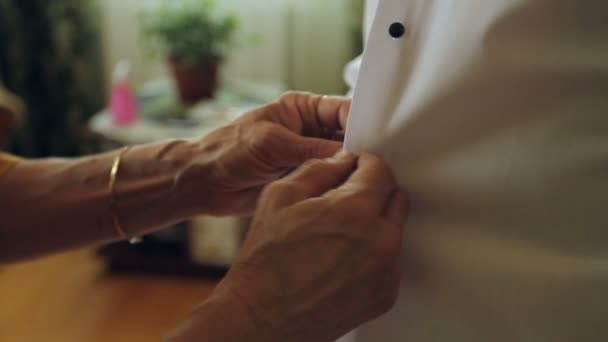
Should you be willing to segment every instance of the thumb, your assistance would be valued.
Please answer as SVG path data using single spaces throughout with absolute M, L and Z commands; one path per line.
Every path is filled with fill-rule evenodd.
M 317 197 L 338 186 L 352 173 L 356 165 L 357 159 L 354 155 L 346 152 L 342 152 L 334 157 L 322 160 L 318 159 L 312 159 L 281 180 L 274 183 L 267 187 L 261 201 L 263 208 L 268 209 L 274 212 L 279 208 L 286 207 L 313 197 Z
M 291 164 L 286 166 L 291 167 L 298 166 L 310 159 L 323 159 L 332 157 L 342 149 L 343 145 L 341 142 L 318 138 L 310 138 L 298 136 L 290 146 L 290 157 L 285 160 Z
M 304 137 L 291 132 L 285 146 L 287 150 L 282 161 L 286 165 L 282 165 L 282 167 L 296 167 L 311 159 L 324 159 L 332 157 L 342 149 L 343 145 L 341 142 L 318 138 Z

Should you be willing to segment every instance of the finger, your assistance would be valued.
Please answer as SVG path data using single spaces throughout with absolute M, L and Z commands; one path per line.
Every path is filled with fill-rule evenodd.
M 399 190 L 395 190 L 384 212 L 384 216 L 391 222 L 402 227 L 406 220 L 409 212 L 409 209 L 407 196 L 404 191 L 397 189 Z
M 300 165 L 307 160 L 312 159 L 321 159 L 328 158 L 334 155 L 343 148 L 343 143 L 336 141 L 329 140 L 318 138 L 301 138 L 294 147 L 293 156 L 294 165 Z
M 270 185 L 265 192 L 261 202 L 273 209 L 285 207 L 313 197 L 318 197 L 342 184 L 352 172 L 356 164 L 356 157 L 350 153 L 342 152 L 333 158 L 322 160 L 311 160 L 288 176 Z
M 355 169 L 357 158 L 353 153 L 342 151 L 332 157 L 322 160 L 311 160 L 283 179 L 287 182 L 299 183 L 309 185 L 306 189 L 308 197 L 319 196 L 336 187 L 344 183 L 344 182 Z
M 351 100 L 345 97 L 331 96 L 322 96 L 317 105 L 317 112 L 321 123 L 326 127 L 338 131 L 346 129 L 347 120 L 351 105 Z
M 284 95 L 280 98 L 279 103 L 281 110 L 277 111 L 278 121 L 294 132 L 301 135 L 317 137 L 331 137 L 337 132 L 344 130 L 347 118 L 350 108 L 351 100 L 345 97 L 331 96 L 324 96 L 300 92 L 292 92 Z
M 374 215 L 380 215 L 386 207 L 393 193 L 397 186 L 394 176 L 389 166 L 379 157 L 369 154 L 364 153 L 359 157 L 357 168 L 343 186 L 335 190 L 337 192 L 329 195 L 356 197 L 358 195 L 365 198 L 369 209 Z
M 295 133 L 285 130 L 283 138 L 283 146 L 276 146 L 275 149 L 281 153 L 275 159 L 278 167 L 283 168 L 290 168 L 299 166 L 308 160 L 313 159 L 323 159 L 332 157 L 342 149 L 343 143 L 336 141 L 319 138 L 311 138 L 303 137 Z
M 358 160 L 357 170 L 352 175 L 349 180 L 349 184 L 355 185 L 361 188 L 367 189 L 382 190 L 382 197 L 388 197 L 396 186 L 396 181 L 390 167 L 381 157 L 367 153 L 362 153 Z

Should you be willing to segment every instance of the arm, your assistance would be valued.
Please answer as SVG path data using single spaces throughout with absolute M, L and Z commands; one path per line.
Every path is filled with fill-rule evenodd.
M 395 301 L 399 282 L 399 255 L 403 222 L 407 213 L 406 203 L 388 167 L 376 157 L 364 155 L 360 159 L 346 153 L 326 160 L 341 148 L 341 144 L 327 139 L 343 127 L 349 105 L 347 100 L 291 93 L 274 103 L 259 109 L 199 141 L 175 141 L 133 148 L 125 155 L 117 182 L 118 211 L 123 227 L 131 234 L 138 234 L 197 213 L 224 214 L 251 214 L 257 206 L 256 218 L 241 253 L 231 270 L 213 294 L 169 340 L 176 341 L 236 342 L 241 341 L 331 341 L 355 327 L 387 311 Z M 110 195 L 107 188 L 110 169 L 116 156 L 116 152 L 83 159 L 28 161 L 19 163 L 0 179 L 0 255 L 3 260 L 19 260 L 73 247 L 116 239 L 108 209 Z M 315 158 L 282 180 L 265 186 L 310 158 Z
M 310 158 L 324 158 L 332 155 L 341 148 L 341 143 L 326 139 L 342 128 L 349 108 L 349 102 L 341 98 L 333 98 L 301 93 L 292 93 L 284 96 L 276 102 L 252 111 L 233 123 L 198 141 L 172 141 L 133 148 L 124 155 L 115 187 L 117 198 L 117 215 L 125 231 L 132 236 L 143 234 L 198 214 L 229 215 L 247 215 L 253 212 L 260 193 L 264 186 Z M 0 262 L 18 261 L 72 248 L 119 239 L 109 207 L 111 198 L 108 188 L 111 167 L 118 152 L 106 154 L 74 160 L 59 159 L 22 161 L 0 177 Z
M 62 250 L 79 247 L 90 244 L 107 242 L 121 238 L 115 230 L 110 208 L 110 192 L 108 188 L 110 169 L 118 152 L 74 160 L 58 159 L 22 161 L 9 170 L 0 180 L 0 217 L 0 261 L 4 262 L 30 258 Z M 124 154 L 115 190 L 118 195 L 117 214 L 126 231 L 132 235 L 142 234 L 186 218 L 185 199 L 181 198 L 182 189 L 173 187 L 173 178 L 186 167 L 194 152 L 194 144 L 183 141 L 172 141 L 153 145 L 136 147 Z

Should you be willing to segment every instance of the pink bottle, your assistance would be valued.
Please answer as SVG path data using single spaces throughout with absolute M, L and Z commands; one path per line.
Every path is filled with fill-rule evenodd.
M 112 87 L 109 107 L 113 124 L 119 126 L 123 126 L 131 124 L 137 120 L 139 112 L 139 106 L 129 80 L 129 76 L 131 67 L 130 62 L 123 60 L 116 65 L 113 76 L 113 87 Z

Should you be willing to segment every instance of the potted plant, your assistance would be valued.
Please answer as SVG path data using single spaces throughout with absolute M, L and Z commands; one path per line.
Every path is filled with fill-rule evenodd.
M 189 105 L 204 99 L 212 98 L 217 87 L 219 75 L 219 68 L 228 48 L 232 45 L 238 26 L 238 18 L 233 14 L 220 12 L 217 8 L 214 0 L 164 0 L 158 8 L 144 13 L 143 24 L 143 33 L 150 47 L 154 51 L 163 50 L 166 54 L 182 101 Z

